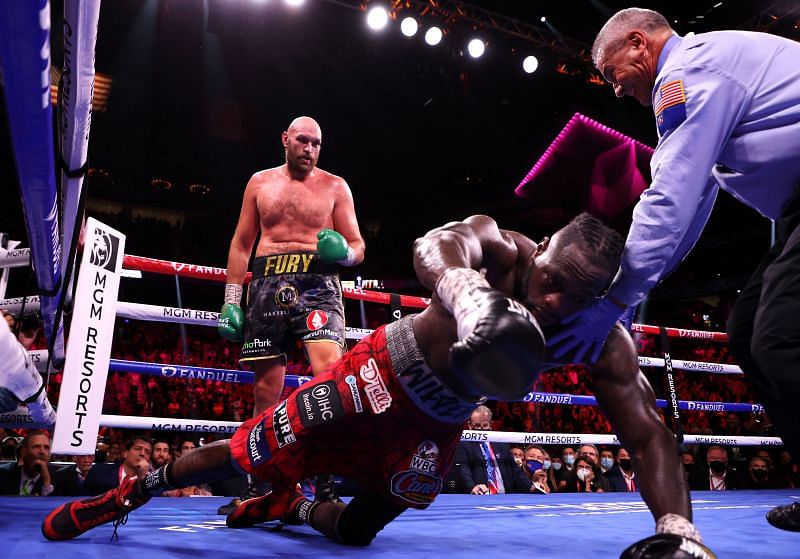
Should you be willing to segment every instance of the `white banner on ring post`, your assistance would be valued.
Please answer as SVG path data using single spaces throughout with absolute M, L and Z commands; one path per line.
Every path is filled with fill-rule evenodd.
M 94 454 L 106 386 L 116 312 L 117 300 L 125 241 L 125 235 L 90 217 L 87 221 L 85 248 L 83 254 L 74 308 L 58 407 L 58 417 L 52 444 L 53 453 L 61 454 Z

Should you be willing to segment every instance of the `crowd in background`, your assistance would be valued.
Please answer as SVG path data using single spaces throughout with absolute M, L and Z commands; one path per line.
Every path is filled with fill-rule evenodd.
M 51 494 L 95 490 L 98 486 L 73 483 L 99 464 L 113 464 L 113 471 L 133 475 L 134 465 L 146 459 L 157 467 L 158 460 L 173 459 L 216 436 L 179 433 L 138 433 L 128 430 L 102 428 L 93 462 L 72 456 L 50 457 L 48 433 L 0 428 L 0 460 L 0 492 L 16 494 L 27 477 L 20 475 L 18 485 L 4 486 L 7 470 L 16 468 L 38 478 L 40 487 L 27 493 L 49 494 L 43 481 L 56 482 Z M 199 418 L 224 421 L 244 421 L 251 416 L 254 403 L 252 385 L 195 378 L 175 378 L 129 373 L 109 372 L 103 407 L 104 414 L 174 418 Z M 213 328 L 117 319 L 111 357 L 115 359 L 163 364 L 238 370 L 239 347 L 220 338 Z M 608 434 L 612 432 L 609 423 L 598 406 L 519 402 L 489 402 L 490 429 L 519 432 Z M 728 490 L 740 487 L 797 487 L 797 462 L 779 447 L 735 447 L 722 450 L 725 464 L 738 474 L 729 476 Z M 676 388 L 678 399 L 713 402 L 758 402 L 755 392 L 742 375 L 675 371 Z M 690 435 L 772 435 L 770 421 L 762 412 L 682 411 L 683 431 Z M 723 300 L 714 306 L 698 301 L 658 310 L 658 322 L 676 327 L 704 330 L 721 330 L 731 302 Z M 537 449 L 511 446 L 508 454 L 523 471 L 529 452 L 545 472 L 547 492 L 559 492 L 563 474 L 574 470 L 574 464 L 565 462 L 570 453 L 580 458 L 577 448 L 548 446 Z M 592 395 L 592 376 L 583 366 L 565 366 L 542 373 L 533 388 L 536 392 L 579 395 Z M 698 340 L 672 339 L 671 358 L 714 363 L 732 363 L 725 343 Z M 138 252 L 132 244 L 126 252 L 168 257 L 168 253 L 154 254 L 143 247 L 162 246 L 171 226 L 159 220 L 150 220 L 150 238 L 145 234 L 135 236 L 143 243 Z M 365 310 L 357 303 L 347 303 L 347 324 L 375 327 L 384 321 L 385 310 L 374 308 Z M 598 479 L 619 463 L 618 452 L 627 453 L 622 449 L 601 447 L 582 459 L 590 461 Z M 720 459 L 710 461 L 707 447 L 686 447 L 685 461 L 688 476 L 693 462 L 706 472 L 710 462 L 721 463 Z M 288 357 L 287 375 L 312 375 L 299 343 Z M 658 357 L 661 351 L 657 336 L 635 334 L 639 355 Z M 643 369 L 658 398 L 665 398 L 664 374 L 661 369 Z M 56 373 L 49 378 L 48 394 L 51 401 L 57 404 L 62 374 Z M 45 476 L 41 466 L 57 459 L 71 464 L 54 469 L 51 476 Z M 760 474 L 752 475 L 754 462 L 756 470 L 769 469 L 768 482 L 754 483 Z M 216 488 L 197 488 L 175 494 L 207 494 Z M 451 480 L 448 490 L 470 492 Z M 41 333 L 30 348 L 45 348 Z M 63 471 L 69 471 L 70 489 L 64 487 Z M 239 489 L 222 487 L 215 490 L 233 494 Z M 286 387 L 284 397 L 293 389 Z M 720 454 L 719 446 L 711 452 Z M 185 260 L 203 262 L 192 257 Z

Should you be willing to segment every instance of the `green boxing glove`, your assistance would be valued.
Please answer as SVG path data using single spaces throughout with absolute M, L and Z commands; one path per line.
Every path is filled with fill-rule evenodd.
M 322 261 L 326 263 L 338 263 L 347 266 L 351 266 L 355 263 L 356 257 L 355 253 L 342 235 L 335 231 L 330 229 L 321 229 L 317 235 L 317 250 Z
M 226 340 L 239 343 L 243 341 L 244 337 L 244 314 L 239 304 L 240 302 L 243 289 L 241 285 L 231 284 L 227 284 L 225 292 L 225 302 L 222 307 L 218 319 L 217 329 L 220 335 Z

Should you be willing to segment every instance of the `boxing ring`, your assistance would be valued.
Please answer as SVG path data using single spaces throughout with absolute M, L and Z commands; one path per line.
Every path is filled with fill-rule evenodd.
M 5 536 L 2 556 L 25 558 L 44 554 L 61 558 L 138 557 L 149 553 L 158 557 L 216 556 L 260 557 L 439 557 L 445 554 L 460 558 L 509 553 L 557 557 L 578 554 L 587 557 L 617 556 L 628 544 L 653 534 L 653 519 L 638 494 L 568 494 L 558 493 L 547 496 L 519 494 L 490 496 L 441 495 L 427 511 L 409 510 L 386 527 L 368 549 L 345 548 L 328 540 L 307 527 L 278 527 L 275 523 L 242 530 L 226 529 L 223 518 L 212 513 L 228 498 L 156 499 L 132 514 L 116 542 L 110 542 L 111 526 L 100 527 L 72 541 L 45 542 L 39 531 L 41 520 L 62 498 L 0 497 L 0 529 Z M 75 364 L 69 347 L 64 351 L 61 305 L 69 298 L 70 275 L 79 228 L 77 221 L 86 163 L 94 69 L 92 62 L 100 0 L 66 2 L 65 40 L 74 42 L 65 51 L 65 70 L 61 87 L 60 141 L 61 213 L 57 209 L 48 79 L 43 79 L 49 64 L 49 6 L 46 0 L 27 3 L 4 2 L 5 36 L 15 38 L 0 44 L 5 58 L 4 77 L 17 165 L 33 252 L 28 249 L 0 250 L 0 270 L 35 264 L 39 296 L 0 300 L 0 307 L 15 312 L 41 309 L 50 349 L 30 353 L 41 372 L 50 373 L 49 363 Z M 752 555 L 768 558 L 793 557 L 798 536 L 769 527 L 763 516 L 768 509 L 798 498 L 798 490 L 763 491 L 693 492 L 694 520 L 709 546 L 721 557 Z M 133 279 L 146 272 L 225 282 L 225 269 L 123 255 L 124 236 L 116 246 L 105 232 L 107 244 L 93 254 L 99 266 Z M 104 388 L 107 371 L 245 384 L 252 383 L 254 375 L 248 371 L 110 359 L 98 387 Z M 113 415 L 103 415 L 95 398 L 91 419 L 97 427 L 232 434 L 238 422 Z M 218 312 L 117 301 L 113 290 L 114 317 L 216 327 Z M 618 445 L 614 434 L 528 433 L 464 431 L 462 440 L 570 445 L 586 443 Z M 665 367 L 707 374 L 742 374 L 734 365 L 641 357 L 640 366 Z M 418 309 L 427 307 L 428 299 L 345 288 L 346 298 Z M 761 412 L 760 404 L 674 400 L 677 409 L 689 411 Z M 777 437 L 684 436 L 686 444 L 779 445 Z M 593 396 L 531 392 L 522 401 L 542 404 L 597 405 Z M 1 427 L 35 427 L 25 407 L 0 416 Z M 725 334 L 666 328 L 667 336 L 725 341 Z M 347 328 L 348 339 L 357 340 L 369 335 L 370 330 Z M 311 378 L 286 375 L 286 387 L 295 388 Z M 657 326 L 633 325 L 636 332 L 659 334 Z M 123 270 L 117 270 L 112 260 L 119 257 Z M 659 407 L 668 407 L 671 402 L 658 400 Z
M 624 493 L 600 494 L 556 494 L 550 496 L 514 494 L 488 496 L 442 495 L 425 511 L 408 510 L 385 528 L 368 548 L 350 548 L 334 543 L 307 526 L 283 526 L 273 522 L 241 530 L 227 529 L 224 517 L 213 514 L 218 506 L 228 503 L 228 497 L 156 498 L 130 515 L 127 524 L 119 528 L 117 542 L 111 542 L 112 525 L 101 526 L 71 541 L 46 542 L 38 530 L 43 516 L 65 498 L 0 497 L 0 530 L 4 535 L 3 556 L 20 558 L 50 556 L 65 559 L 119 559 L 209 557 L 275 558 L 324 557 L 338 558 L 353 557 L 399 559 L 408 557 L 470 559 L 481 556 L 501 557 L 562 558 L 573 556 L 601 559 L 618 556 L 630 543 L 653 534 L 653 520 L 638 494 Z M 767 491 L 692 492 L 694 520 L 709 547 L 721 558 L 759 557 L 765 559 L 785 559 L 796 557 L 797 535 L 770 527 L 764 518 L 765 511 L 799 496 L 798 490 Z
M 119 543 L 110 543 L 111 526 L 101 527 L 70 542 L 44 542 L 38 531 L 39 521 L 60 499 L 0 498 L 0 507 L 9 512 L 0 518 L 0 525 L 12 538 L 12 545 L 30 551 L 32 545 L 43 545 L 41 553 L 56 552 L 62 557 L 153 552 L 166 557 L 184 557 L 190 554 L 227 555 L 234 545 L 239 557 L 301 556 L 333 557 L 357 555 L 386 557 L 414 555 L 473 557 L 489 544 L 494 552 L 545 553 L 558 558 L 579 541 L 585 557 L 616 557 L 628 544 L 652 534 L 654 520 L 638 494 L 574 494 L 554 493 L 548 496 L 519 494 L 484 496 L 441 494 L 427 511 L 408 511 L 388 526 L 366 550 L 343 548 L 306 527 L 283 526 L 275 522 L 244 530 L 226 529 L 223 518 L 213 512 L 229 498 L 156 499 L 133 513 L 121 531 Z M 721 557 L 736 557 L 748 548 L 761 557 L 791 557 L 789 550 L 797 535 L 769 527 L 763 515 L 772 507 L 800 497 L 798 489 L 749 491 L 692 492 L 694 519 L 707 544 Z M 253 383 L 253 374 L 249 371 L 111 359 L 108 370 L 177 379 L 194 379 L 241 384 Z M 99 419 L 100 426 L 131 429 L 230 434 L 237 430 L 238 422 L 113 415 L 102 414 Z M 463 431 L 462 440 L 552 445 L 619 444 L 614 434 L 524 433 L 493 431 Z M 129 319 L 216 327 L 217 312 L 119 301 L 116 316 Z M 225 282 L 225 269 L 124 255 L 122 277 L 141 278 L 143 272 Z M 757 445 L 770 446 L 782 444 L 777 437 L 683 435 L 685 444 Z M 754 403 L 677 400 L 677 408 L 683 411 L 761 412 L 764 408 Z M 520 401 L 540 404 L 597 405 L 594 396 L 531 392 Z M 672 359 L 672 368 L 704 374 L 742 374 L 738 366 Z M 397 298 L 389 294 L 345 287 L 345 297 L 386 305 Z M 668 328 L 669 337 L 726 342 L 724 333 Z M 411 296 L 400 296 L 401 306 L 414 309 L 424 308 L 430 300 Z M 664 367 L 664 359 L 639 356 L 640 366 Z M 369 334 L 370 330 L 347 327 L 347 338 L 355 341 Z M 297 387 L 312 377 L 286 375 L 286 386 Z M 631 329 L 647 334 L 659 334 L 659 327 L 637 324 Z M 13 312 L 20 299 L 0 301 Z M 44 368 L 48 358 L 39 351 L 37 361 Z M 669 405 L 665 399 L 656 401 L 662 409 Z M 34 296 L 26 304 L 37 307 Z M 21 529 L 17 518 L 27 519 Z

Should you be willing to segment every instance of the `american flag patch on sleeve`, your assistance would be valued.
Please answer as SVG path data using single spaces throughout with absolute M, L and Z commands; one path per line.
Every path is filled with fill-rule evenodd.
M 662 135 L 669 130 L 676 127 L 681 123 L 686 120 L 686 97 L 684 87 L 682 80 L 678 79 L 666 83 L 659 88 L 660 97 L 656 103 L 654 110 L 659 134 Z

